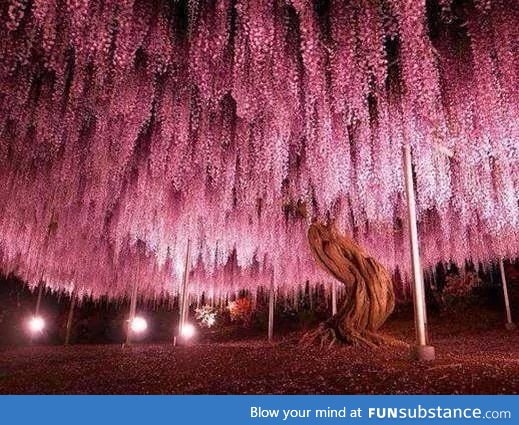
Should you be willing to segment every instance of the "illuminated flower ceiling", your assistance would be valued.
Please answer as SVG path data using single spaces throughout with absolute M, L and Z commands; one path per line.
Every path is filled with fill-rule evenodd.
M 52 286 L 81 288 L 96 295 L 124 293 L 136 281 L 142 294 L 177 290 L 188 238 L 192 241 L 191 267 L 199 278 L 196 288 L 222 294 L 267 283 L 274 265 L 277 285 L 289 288 L 308 279 L 321 279 L 304 240 L 309 219 L 333 219 L 390 268 L 407 268 L 409 254 L 401 153 L 404 142 L 413 148 L 422 253 L 425 267 L 441 260 L 489 260 L 519 252 L 519 93 L 519 4 L 503 0 L 350 0 L 214 0 L 210 1 L 86 0 L 8 0 L 0 6 L 0 266 L 4 272 L 14 271 L 32 283 L 43 279 Z

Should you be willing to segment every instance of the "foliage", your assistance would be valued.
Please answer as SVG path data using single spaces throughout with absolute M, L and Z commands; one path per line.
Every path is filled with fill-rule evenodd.
M 214 308 L 209 305 L 204 306 L 196 309 L 195 314 L 196 319 L 199 320 L 202 325 L 209 328 L 215 324 L 216 320 L 217 312 Z
M 443 292 L 446 296 L 455 297 L 460 297 L 469 295 L 474 288 L 481 285 L 481 280 L 477 272 L 473 271 L 467 271 L 459 275 L 451 274 L 446 277 L 446 282 L 445 287 Z
M 246 327 L 250 327 L 253 313 L 251 300 L 247 298 L 243 297 L 230 302 L 228 308 L 230 315 L 232 321 L 237 322 L 242 324 Z

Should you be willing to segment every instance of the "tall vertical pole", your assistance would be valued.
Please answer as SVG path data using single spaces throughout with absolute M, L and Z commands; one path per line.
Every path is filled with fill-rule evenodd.
M 188 280 L 189 265 L 190 249 L 191 240 L 189 239 L 187 243 L 187 246 L 185 260 L 185 265 L 183 277 L 182 288 L 182 296 L 180 306 L 180 317 L 178 334 L 181 336 L 184 325 L 187 320 L 188 314 Z
M 337 313 L 337 287 L 336 282 L 334 279 L 332 282 L 332 300 L 331 298 L 332 306 L 332 316 L 336 315 Z
M 126 344 L 129 345 L 131 344 L 131 324 L 133 320 L 135 317 L 136 312 L 137 294 L 137 283 L 135 280 L 134 283 L 131 296 L 129 316 L 127 325 Z
M 44 286 L 42 282 L 39 283 L 38 293 L 35 311 L 35 316 L 38 316 L 39 314 L 41 302 L 43 287 Z
M 76 293 L 77 292 L 73 291 L 71 297 L 69 312 L 66 325 L 65 345 L 69 345 L 70 339 L 71 330 L 72 326 L 74 310 L 76 302 Z
M 413 179 L 411 149 L 410 144 L 404 145 L 404 164 L 405 182 L 408 211 L 409 232 L 410 240 L 413 277 L 413 293 L 415 324 L 417 340 L 417 344 L 413 350 L 413 357 L 419 360 L 434 360 L 435 356 L 434 347 L 427 345 L 426 320 L 426 312 L 425 295 L 422 270 L 420 259 L 418 237 L 416 209 L 415 191 Z
M 273 338 L 274 320 L 274 270 L 272 270 L 272 274 L 271 279 L 269 291 L 269 302 L 268 323 L 268 339 L 270 342 Z
M 509 300 L 507 284 L 505 270 L 504 271 L 504 265 L 502 257 L 499 261 L 500 272 L 501 276 L 502 285 L 504 298 L 506 314 L 506 322 L 505 326 L 507 330 L 514 330 L 516 327 L 512 320 L 510 305 Z
M 43 288 L 43 282 L 41 278 L 40 280 L 38 290 L 37 302 L 36 303 L 35 312 L 34 316 L 37 317 L 39 316 L 40 307 L 41 303 Z M 31 332 L 30 341 L 31 345 L 32 344 L 34 340 L 34 336 Z

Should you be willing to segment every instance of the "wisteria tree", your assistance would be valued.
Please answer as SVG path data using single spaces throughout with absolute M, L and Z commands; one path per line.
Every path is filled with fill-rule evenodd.
M 0 4 L 0 265 L 3 272 L 15 272 L 34 286 L 42 280 L 52 286 L 97 296 L 126 294 L 137 283 L 139 293 L 151 297 L 178 291 L 188 239 L 194 242 L 190 265 L 194 290 L 218 298 L 245 288 L 252 292 L 269 283 L 273 273 L 277 290 L 288 295 L 306 280 L 317 283 L 327 279 L 311 255 L 306 236 L 311 221 L 334 222 L 338 233 L 329 228 L 310 228 L 321 235 L 310 246 L 327 254 L 319 260 L 331 271 L 339 263 L 321 245 L 330 235 L 339 234 L 334 241 L 343 261 L 353 244 L 370 253 L 357 258 L 364 264 L 407 273 L 409 248 L 401 154 L 404 144 L 412 147 L 418 203 L 420 241 L 426 267 L 441 261 L 487 261 L 518 254 L 519 242 L 518 58 L 519 4 L 503 0 L 190 0 L 8 0 Z M 360 326 L 340 325 L 339 330 L 345 339 L 355 332 L 376 330 L 393 305 L 385 274 L 378 273 L 374 284 L 383 296 L 380 306 L 350 318 Z M 296 202 L 307 205 L 306 220 L 296 216 L 286 205 Z M 363 310 L 360 294 L 348 308 Z M 352 284 L 350 275 L 341 273 L 338 280 Z
M 326 342 L 332 344 L 336 341 L 351 343 L 362 342 L 371 346 L 379 343 L 389 341 L 376 333 L 392 312 L 395 304 L 395 299 L 392 281 L 388 273 L 378 261 L 371 257 L 351 239 L 338 233 L 333 224 L 324 225 L 320 223 L 314 223 L 309 228 L 308 237 L 311 248 L 318 263 L 347 287 L 348 293 L 343 305 L 331 319 L 321 325 L 317 331 L 304 335 L 303 342 L 311 342 L 318 341 L 322 346 Z

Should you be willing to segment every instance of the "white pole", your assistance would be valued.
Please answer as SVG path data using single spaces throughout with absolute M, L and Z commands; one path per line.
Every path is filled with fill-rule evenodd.
M 135 317 L 136 312 L 137 292 L 137 283 L 138 282 L 134 281 L 131 297 L 130 304 L 130 308 L 128 321 L 127 325 L 126 344 L 129 345 L 131 344 L 131 324 L 133 320 Z
M 332 316 L 336 315 L 337 313 L 337 291 L 336 280 L 332 281 Z
M 416 209 L 415 191 L 413 179 L 411 149 L 407 143 L 404 147 L 404 164 L 405 182 L 408 210 L 409 232 L 411 248 L 413 279 L 413 294 L 415 322 L 417 341 L 417 345 L 414 350 L 413 355 L 420 360 L 434 360 L 435 355 L 433 347 L 427 345 L 426 322 L 426 312 L 425 295 L 419 250 Z
M 75 291 L 73 291 L 71 296 L 71 300 L 69 312 L 66 325 L 65 345 L 68 345 L 70 341 L 70 337 L 72 325 L 74 310 L 76 302 L 76 295 Z
M 41 301 L 43 288 L 43 282 L 40 278 L 40 282 L 39 284 L 37 300 L 35 310 L 35 317 L 38 317 L 39 315 Z M 30 341 L 32 344 L 34 336 L 32 333 L 30 337 Z
M 188 279 L 190 250 L 190 246 L 191 242 L 189 238 L 187 245 L 185 260 L 185 265 L 183 277 L 182 290 L 182 297 L 180 307 L 180 311 L 179 332 L 178 330 L 179 336 L 182 335 L 182 330 L 187 319 L 188 313 Z
M 268 325 L 268 339 L 270 342 L 273 338 L 274 315 L 274 271 L 272 271 L 271 284 L 270 283 L 269 296 L 269 304 Z
M 502 285 L 504 298 L 506 314 L 506 326 L 505 324 L 506 329 L 511 330 L 515 329 L 516 327 L 512 320 L 510 305 L 509 300 L 507 284 L 505 270 L 504 271 L 504 265 L 502 257 L 499 261 L 500 272 L 501 276 Z
M 36 306 L 35 311 L 35 316 L 38 316 L 39 314 L 41 302 L 43 287 L 44 286 L 42 282 L 40 282 L 38 290 L 38 294 Z

